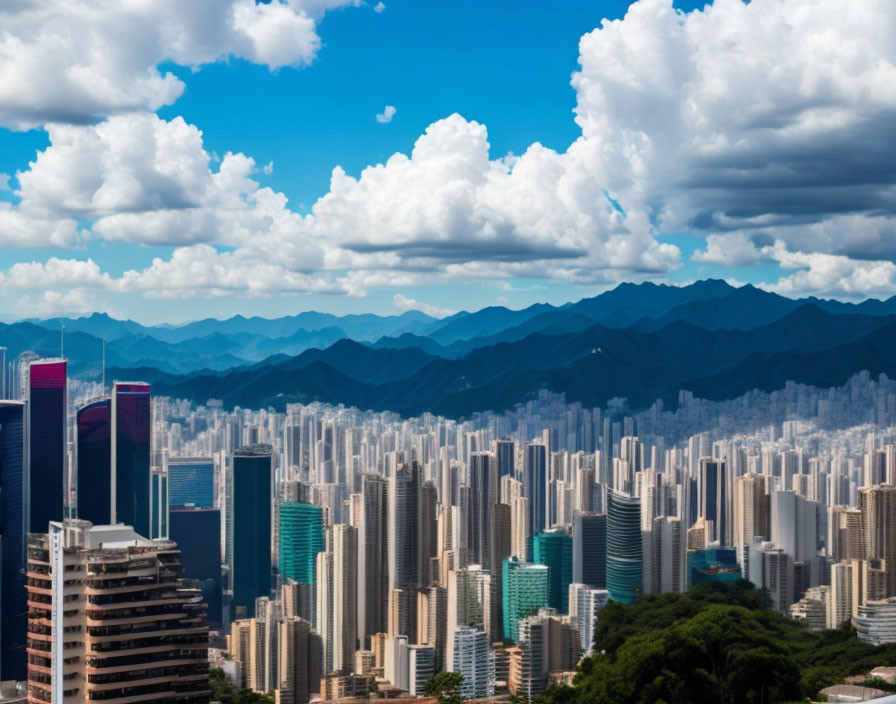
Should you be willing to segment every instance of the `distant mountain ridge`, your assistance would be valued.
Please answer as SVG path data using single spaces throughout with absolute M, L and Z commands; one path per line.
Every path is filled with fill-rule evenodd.
M 600 406 L 615 397 L 625 397 L 636 408 L 660 398 L 673 402 L 681 388 L 707 398 L 730 398 L 755 388 L 774 390 L 789 380 L 835 384 L 862 370 L 896 375 L 896 298 L 850 303 L 813 298 L 791 299 L 750 286 L 734 287 L 723 281 L 708 280 L 681 287 L 658 284 L 624 284 L 597 296 L 559 306 L 537 304 L 519 311 L 495 306 L 438 319 L 413 310 L 393 317 L 368 314 L 340 316 L 309 312 L 274 319 L 235 317 L 224 320 L 207 319 L 180 326 L 145 326 L 99 314 L 77 319 L 59 318 L 0 325 L 0 345 L 7 346 L 9 359 L 29 349 L 46 356 L 59 354 L 60 332 L 65 325 L 65 352 L 75 376 L 98 379 L 104 339 L 108 378 L 139 377 L 152 382 L 156 393 L 202 401 L 220 397 L 228 406 L 283 407 L 287 402 L 319 400 L 414 415 L 427 410 L 457 417 L 484 410 L 504 410 L 544 389 L 565 393 L 569 399 Z

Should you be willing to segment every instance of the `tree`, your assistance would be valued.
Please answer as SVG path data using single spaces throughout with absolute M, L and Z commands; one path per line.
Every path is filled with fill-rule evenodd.
M 461 696 L 461 686 L 463 681 L 463 677 L 460 673 L 452 672 L 440 672 L 434 674 L 427 683 L 425 689 L 425 693 L 429 696 L 436 697 L 440 704 L 461 704 L 463 700 Z
M 214 668 L 209 671 L 209 680 L 212 701 L 219 701 L 223 704 L 274 704 L 274 698 L 264 694 L 248 690 L 237 693 L 222 669 Z

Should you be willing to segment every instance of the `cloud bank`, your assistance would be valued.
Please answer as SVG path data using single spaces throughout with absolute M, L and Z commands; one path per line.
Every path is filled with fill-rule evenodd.
M 64 59 L 49 55 L 47 39 L 33 30 L 41 21 L 60 34 L 64 20 L 89 22 L 91 12 L 49 3 L 39 12 L 19 3 L 0 11 L 0 122 L 17 128 L 46 123 L 51 143 L 17 178 L 16 204 L 0 204 L 0 245 L 8 247 L 77 246 L 92 238 L 175 248 L 171 257 L 119 276 L 87 277 L 83 285 L 165 296 L 272 295 L 307 291 L 361 295 L 373 287 L 526 276 L 587 285 L 664 276 L 683 264 L 679 248 L 656 240 L 663 233 L 691 232 L 707 240 L 692 258 L 699 263 L 737 268 L 771 262 L 784 272 L 774 290 L 853 297 L 896 292 L 892 261 L 896 256 L 896 5 L 887 0 L 752 0 L 719 0 L 702 10 L 682 14 L 667 0 L 639 0 L 621 20 L 607 21 L 580 40 L 579 70 L 572 75 L 580 137 L 561 153 L 535 143 L 518 156 L 490 155 L 486 126 L 454 114 L 429 126 L 409 154 L 398 153 L 354 176 L 334 167 L 329 189 L 304 216 L 291 209 L 284 195 L 258 183 L 252 157 L 232 152 L 214 164 L 195 125 L 145 112 L 175 100 L 184 87 L 177 78 L 156 68 L 163 59 L 191 67 L 236 56 L 276 68 L 309 62 L 319 46 L 314 18 L 343 2 L 209 2 L 157 3 L 174 17 L 164 24 L 153 14 L 164 9 L 120 10 L 107 6 L 118 39 L 143 22 L 156 30 L 138 46 L 101 36 L 118 48 L 97 57 L 94 45 L 70 47 Z M 4 75 L 32 76 L 62 60 L 103 80 L 82 80 L 78 71 L 59 71 L 58 86 L 11 89 Z

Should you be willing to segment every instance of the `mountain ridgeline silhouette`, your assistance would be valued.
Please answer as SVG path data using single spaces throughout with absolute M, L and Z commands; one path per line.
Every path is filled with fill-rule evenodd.
M 354 315 L 341 317 L 311 312 L 275 319 L 236 317 L 221 321 L 209 319 L 181 326 L 144 326 L 98 314 L 86 318 L 27 321 L 0 326 L 0 344 L 8 347 L 10 358 L 29 348 L 40 354 L 58 354 L 61 327 L 65 326 L 65 349 L 74 374 L 87 378 L 98 377 L 102 343 L 106 340 L 107 378 L 142 378 L 154 385 L 154 393 L 204 402 L 214 397 L 228 406 L 283 408 L 287 403 L 321 401 L 414 415 L 427 411 L 460 418 L 479 411 L 508 409 L 545 389 L 566 394 L 567 399 L 598 407 L 615 398 L 625 398 L 632 409 L 642 408 L 658 398 L 674 404 L 680 389 L 690 390 L 700 397 L 721 401 L 755 389 L 774 391 L 790 380 L 822 386 L 840 385 L 857 372 L 896 374 L 896 298 L 850 303 L 818 299 L 790 299 L 749 286 L 733 287 L 722 281 L 708 280 L 681 287 L 651 284 L 624 284 L 595 297 L 560 306 L 537 304 L 521 311 L 492 307 L 439 319 L 414 311 L 398 316 Z

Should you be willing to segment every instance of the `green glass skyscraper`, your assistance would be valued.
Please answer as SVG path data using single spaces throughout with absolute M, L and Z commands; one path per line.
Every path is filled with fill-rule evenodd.
M 518 637 L 518 622 L 540 609 L 548 605 L 548 584 L 549 568 L 544 565 L 520 562 L 516 557 L 504 559 L 502 570 L 503 638 L 516 641 Z
M 316 555 L 325 549 L 323 526 L 323 508 L 303 502 L 281 502 L 279 509 L 279 570 L 282 578 L 292 580 L 300 584 L 315 585 L 315 575 Z
M 543 532 L 536 536 L 533 543 L 534 562 L 541 565 L 546 565 L 549 569 L 548 604 L 564 614 L 568 613 L 568 592 L 572 577 L 573 553 L 572 538 L 562 529 L 552 529 Z

